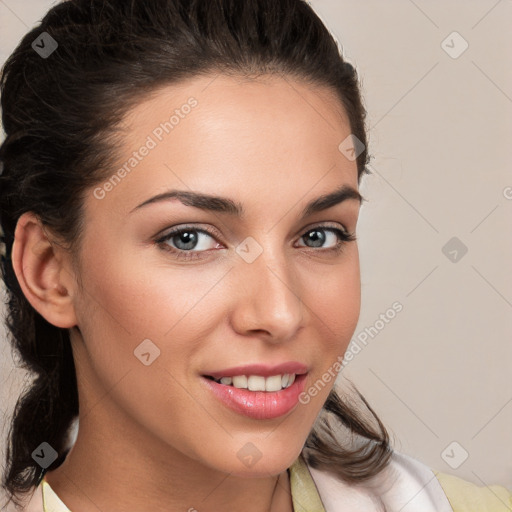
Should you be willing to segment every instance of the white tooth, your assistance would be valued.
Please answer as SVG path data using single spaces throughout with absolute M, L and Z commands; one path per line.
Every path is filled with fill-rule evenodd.
M 242 376 L 235 376 L 233 377 L 233 381 L 232 383 L 234 387 L 239 388 L 243 388 L 247 389 L 248 387 L 248 380 L 246 376 L 244 375 L 240 375 Z
M 289 387 L 294 383 L 296 375 L 294 374 L 290 374 L 290 376 L 287 387 Z
M 220 379 L 220 383 L 226 385 L 231 385 L 232 383 L 232 378 L 230 377 L 223 377 Z
M 289 378 L 289 374 L 283 374 L 282 379 L 282 388 L 286 388 L 288 383 Z
M 268 391 L 272 392 L 279 391 L 282 389 L 282 379 L 281 375 L 277 375 L 275 376 L 267 377 L 265 381 L 265 390 Z
M 265 391 L 265 378 L 261 376 L 249 376 L 247 380 L 247 388 L 251 391 Z

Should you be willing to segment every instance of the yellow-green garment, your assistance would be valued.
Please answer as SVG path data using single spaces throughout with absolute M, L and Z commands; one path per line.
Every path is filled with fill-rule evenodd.
M 494 485 L 480 487 L 455 476 L 434 471 L 437 479 L 440 483 L 449 500 L 454 512 L 512 512 L 512 493 L 502 486 Z

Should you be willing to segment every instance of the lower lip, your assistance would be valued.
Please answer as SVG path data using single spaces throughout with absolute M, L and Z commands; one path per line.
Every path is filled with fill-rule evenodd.
M 249 390 L 221 384 L 213 380 L 203 377 L 202 378 L 216 397 L 222 401 L 227 407 L 234 411 L 254 419 L 270 419 L 277 418 L 286 414 L 292 410 L 298 403 L 300 394 L 303 392 L 305 386 L 306 374 L 296 375 L 294 383 L 289 387 L 276 392 L 250 391 Z

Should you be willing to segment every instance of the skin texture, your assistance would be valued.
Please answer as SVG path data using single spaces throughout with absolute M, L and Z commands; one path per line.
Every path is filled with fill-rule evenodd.
M 256 80 L 210 75 L 163 88 L 143 99 L 125 116 L 119 164 L 120 168 L 162 122 L 194 96 L 198 104 L 113 188 L 99 200 L 91 190 L 85 197 L 85 225 L 79 261 L 75 265 L 70 255 L 30 212 L 20 217 L 12 256 L 19 282 L 32 305 L 51 323 L 70 329 L 80 398 L 80 426 L 77 441 L 64 463 L 45 477 L 72 512 L 190 510 L 203 512 L 227 509 L 251 512 L 292 511 L 287 469 L 297 457 L 334 382 L 333 378 L 306 406 L 300 403 L 286 415 L 272 420 L 254 420 L 229 410 L 202 385 L 200 374 L 248 363 L 276 364 L 294 360 L 308 365 L 306 389 L 317 381 L 345 351 L 356 327 L 360 309 L 360 274 L 357 241 L 344 242 L 341 252 L 328 251 L 339 242 L 336 233 L 326 230 L 323 246 L 307 245 L 306 232 L 324 225 L 355 233 L 360 203 L 352 198 L 301 220 L 300 215 L 305 204 L 346 184 L 358 190 L 357 167 L 337 149 L 351 131 L 340 103 L 328 89 L 274 76 Z M 133 209 L 146 200 L 171 188 L 228 197 L 244 206 L 245 214 L 241 220 L 226 213 L 203 211 L 172 199 Z M 200 234 L 194 260 L 181 260 L 164 246 L 177 248 L 177 236 L 159 244 L 154 240 L 176 226 L 191 225 L 195 228 L 213 228 L 215 235 Z M 249 236 L 256 240 L 263 252 L 250 264 L 240 257 L 235 248 Z M 133 352 L 147 338 L 160 349 L 160 355 L 146 367 Z M 262 457 L 249 468 L 236 455 L 249 442 L 256 446 Z

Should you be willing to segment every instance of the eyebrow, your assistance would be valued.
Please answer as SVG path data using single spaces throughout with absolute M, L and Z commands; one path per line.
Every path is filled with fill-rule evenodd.
M 150 198 L 132 209 L 130 213 L 148 205 L 177 198 L 182 204 L 204 210 L 227 214 L 241 218 L 245 215 L 243 205 L 240 203 L 227 198 L 189 191 L 177 190 L 170 190 Z M 355 189 L 348 185 L 344 185 L 331 193 L 323 195 L 309 202 L 304 208 L 301 213 L 301 219 L 334 206 L 348 200 L 357 200 L 360 204 L 365 200 L 361 194 Z

